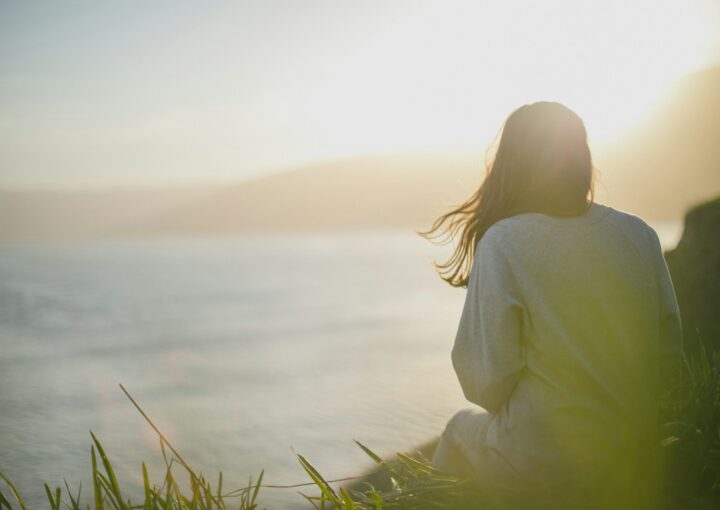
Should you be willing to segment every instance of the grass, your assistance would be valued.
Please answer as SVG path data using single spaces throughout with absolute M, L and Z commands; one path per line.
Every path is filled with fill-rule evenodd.
M 720 508 L 720 351 L 708 354 L 700 343 L 700 352 L 690 359 L 684 357 L 680 375 L 670 387 L 668 393 L 662 402 L 664 439 L 663 445 L 667 459 L 667 497 L 674 501 L 674 508 Z
M 306 484 L 290 485 L 263 485 L 263 472 L 239 489 L 223 492 L 223 477 L 220 471 L 215 484 L 193 470 L 121 384 L 122 389 L 158 435 L 165 466 L 164 478 L 158 486 L 150 481 L 146 464 L 142 463 L 143 499 L 135 504 L 125 497 L 110 461 L 98 438 L 91 431 L 92 500 L 81 503 L 82 486 L 74 493 L 65 482 L 65 488 L 44 486 L 50 510 L 131 510 L 223 510 L 231 508 L 253 510 L 258 508 L 257 498 L 261 489 L 312 487 L 317 492 L 312 495 L 300 493 L 316 509 L 366 510 L 396 509 L 415 510 L 450 508 L 460 509 L 571 508 L 556 499 L 543 499 L 534 494 L 529 498 L 521 493 L 501 493 L 490 487 L 482 487 L 476 482 L 458 479 L 436 470 L 421 452 L 414 456 L 398 453 L 395 461 L 387 462 L 365 445 L 355 442 L 391 479 L 391 487 L 380 490 L 367 481 L 350 489 L 332 486 L 341 480 L 328 480 L 320 474 L 306 457 L 296 453 L 297 460 L 310 478 Z M 663 508 L 697 510 L 720 508 L 720 353 L 709 354 L 702 349 L 696 356 L 684 357 L 682 364 L 674 375 L 662 400 L 663 440 L 658 446 L 667 463 L 659 500 Z M 7 490 L 0 490 L 0 510 L 17 508 L 29 510 L 10 479 L 0 471 Z M 622 507 L 618 501 L 600 504 L 588 499 L 587 508 L 646 508 L 639 504 Z M 189 479 L 189 487 L 182 487 L 174 472 L 180 468 Z

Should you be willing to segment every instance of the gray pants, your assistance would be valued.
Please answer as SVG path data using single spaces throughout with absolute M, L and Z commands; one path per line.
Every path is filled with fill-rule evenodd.
M 486 450 L 485 443 L 485 436 L 491 415 L 481 408 L 476 406 L 462 409 L 456 413 L 448 422 L 435 451 L 431 462 L 435 468 L 459 478 L 468 478 L 476 476 L 483 471 L 484 461 L 483 456 Z
M 635 475 L 622 475 L 620 467 L 624 465 L 622 457 L 611 467 L 594 474 L 603 482 L 594 484 L 589 476 L 590 485 L 585 485 L 574 479 L 571 473 L 566 473 L 557 480 L 546 478 L 532 482 L 514 477 L 511 469 L 486 446 L 487 428 L 493 417 L 478 406 L 462 409 L 453 415 L 442 434 L 432 458 L 433 467 L 458 478 L 472 478 L 505 490 L 505 497 L 512 496 L 522 498 L 530 494 L 535 502 L 542 503 L 544 497 L 549 504 L 548 508 L 597 508 L 619 510 L 660 507 L 661 495 L 658 475 L 650 464 Z M 558 506 L 558 501 L 569 502 Z

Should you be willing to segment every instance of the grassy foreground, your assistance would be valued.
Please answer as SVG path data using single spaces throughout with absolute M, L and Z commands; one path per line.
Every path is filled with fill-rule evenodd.
M 720 509 L 720 353 L 708 354 L 702 349 L 697 355 L 683 358 L 683 364 L 673 376 L 662 402 L 663 438 L 658 447 L 666 461 L 666 470 L 658 499 L 666 509 Z M 336 480 L 329 480 L 322 476 L 303 455 L 297 454 L 296 458 L 309 477 L 307 485 L 315 494 L 299 493 L 316 508 L 361 509 L 453 509 L 578 508 L 576 501 L 570 506 L 557 499 L 544 500 L 534 495 L 530 498 L 501 492 L 467 480 L 460 480 L 433 469 L 428 459 L 420 452 L 411 456 L 399 452 L 395 461 L 385 461 L 358 441 L 358 445 L 372 459 L 390 482 L 388 486 L 377 487 L 368 481 L 336 489 Z M 145 463 L 141 464 L 144 486 L 144 500 L 134 503 L 125 497 L 111 463 L 97 437 L 91 432 L 92 497 L 90 502 L 81 502 L 80 487 L 75 494 L 66 483 L 65 490 L 44 485 L 50 509 L 90 510 L 169 509 L 177 510 L 256 509 L 258 492 L 264 487 L 296 489 L 300 486 L 263 486 L 263 472 L 240 489 L 225 492 L 221 472 L 214 484 L 190 467 L 128 394 L 135 405 L 158 434 L 166 469 L 163 481 L 158 485 L 150 481 Z M 0 510 L 17 508 L 29 510 L 10 479 L 0 471 L 5 486 L 0 489 Z M 629 501 L 627 494 L 610 495 L 611 502 L 586 501 L 586 508 L 642 508 L 639 504 L 623 505 L 620 501 Z M 180 484 L 173 470 L 180 470 L 190 484 Z

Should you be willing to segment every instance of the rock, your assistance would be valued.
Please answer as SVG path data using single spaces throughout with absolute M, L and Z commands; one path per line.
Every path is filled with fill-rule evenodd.
M 709 351 L 720 351 L 720 197 L 693 207 L 686 213 L 682 237 L 676 248 L 664 254 L 669 268 L 678 300 L 684 333 L 685 353 L 695 353 L 701 344 Z

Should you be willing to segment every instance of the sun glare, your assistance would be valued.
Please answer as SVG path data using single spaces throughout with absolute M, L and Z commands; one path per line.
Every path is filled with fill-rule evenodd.
M 550 2 L 511 2 L 431 3 L 369 38 L 334 62 L 328 63 L 328 70 L 301 106 L 306 114 L 312 112 L 327 148 L 342 152 L 464 146 L 476 147 L 481 140 L 491 140 L 507 113 L 522 104 L 538 100 L 557 100 L 577 111 L 586 122 L 592 143 L 609 143 L 646 117 L 657 105 L 677 77 L 703 64 L 704 55 L 695 50 L 711 38 L 710 29 L 697 9 L 690 9 L 682 2 L 586 2 L 569 0 Z M 342 124 L 343 130 L 326 129 Z
M 4 157 L 0 186 L 64 188 L 226 182 L 321 162 L 373 154 L 430 153 L 481 156 L 511 111 L 524 104 L 542 100 L 563 102 L 586 121 L 591 146 L 611 145 L 650 118 L 678 79 L 690 72 L 720 63 L 720 10 L 716 0 L 401 0 L 348 5 L 322 2 L 289 3 L 281 16 L 275 3 L 251 2 L 197 4 L 167 14 L 161 6 L 147 7 L 148 15 L 137 18 L 133 6 L 109 4 L 84 11 L 81 17 L 59 7 L 55 18 L 22 3 L 7 9 L 9 52 L 0 71 L 0 94 L 5 121 L 0 151 Z M 162 36 L 155 35 L 161 19 Z

